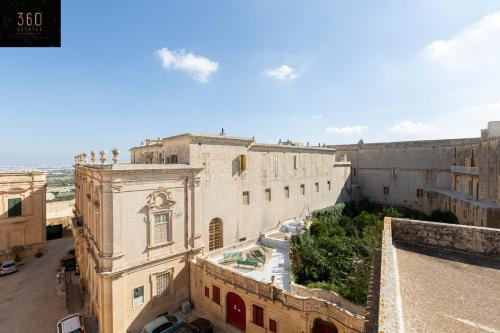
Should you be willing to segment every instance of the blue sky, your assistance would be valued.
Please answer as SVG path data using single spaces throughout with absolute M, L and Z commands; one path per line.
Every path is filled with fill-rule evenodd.
M 0 48 L 0 163 L 71 163 L 75 154 L 84 151 L 119 148 L 128 159 L 128 148 L 138 144 L 147 137 L 164 137 L 185 132 L 217 134 L 223 126 L 228 135 L 255 137 L 258 142 L 277 142 L 279 138 L 312 143 L 356 143 L 361 136 L 366 142 L 477 136 L 488 120 L 500 120 L 500 4 L 497 0 L 343 1 L 81 1 L 62 0 L 62 48 Z

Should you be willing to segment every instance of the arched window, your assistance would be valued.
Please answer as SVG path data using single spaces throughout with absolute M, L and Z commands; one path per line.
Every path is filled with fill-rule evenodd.
M 209 251 L 211 251 L 222 247 L 223 245 L 223 237 L 222 220 L 219 218 L 215 218 L 210 222 L 209 229 Z

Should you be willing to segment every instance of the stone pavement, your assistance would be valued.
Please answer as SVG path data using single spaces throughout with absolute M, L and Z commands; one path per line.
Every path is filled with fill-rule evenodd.
M 0 277 L 0 288 L 1 292 L 0 307 L 0 332 L 29 332 L 52 333 L 56 331 L 57 321 L 65 316 L 67 312 L 64 292 L 59 288 L 56 276 L 61 260 L 73 246 L 73 238 L 62 238 L 64 239 L 51 240 L 47 242 L 48 250 L 41 258 L 29 257 L 19 265 L 18 272 Z
M 183 317 L 185 321 L 189 322 L 201 317 L 209 320 L 213 323 L 214 327 L 214 333 L 241 333 L 241 331 L 230 325 L 221 321 L 217 320 L 215 317 L 208 313 L 196 308 L 191 310 L 190 312 L 184 315 L 180 313 L 175 313 L 176 316 Z

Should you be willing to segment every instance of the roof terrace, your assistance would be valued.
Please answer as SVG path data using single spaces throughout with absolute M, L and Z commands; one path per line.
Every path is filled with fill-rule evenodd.
M 382 251 L 382 259 L 380 293 L 379 331 L 393 332 L 500 332 L 500 290 L 497 285 L 500 280 L 500 230 L 486 228 L 387 218 L 385 224 Z
M 291 292 L 291 278 L 289 268 L 289 241 L 292 235 L 296 235 L 303 229 L 305 225 L 304 221 L 297 218 L 293 218 L 282 222 L 277 228 L 262 234 L 258 240 L 241 243 L 212 252 L 207 255 L 207 260 L 244 275 L 259 281 L 267 283 L 273 282 L 275 286 L 288 292 Z

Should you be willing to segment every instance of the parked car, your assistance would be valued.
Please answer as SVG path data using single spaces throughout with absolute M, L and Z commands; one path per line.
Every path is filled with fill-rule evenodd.
M 175 315 L 166 314 L 158 317 L 147 324 L 143 327 L 142 333 L 169 333 L 174 331 L 178 327 L 184 323 L 184 321 L 178 319 Z
M 0 275 L 5 275 L 7 274 L 16 272 L 17 270 L 16 262 L 13 260 L 7 260 L 3 261 L 0 267 Z
M 76 259 L 73 255 L 68 255 L 68 256 L 61 260 L 61 266 L 65 268 L 65 271 L 71 271 L 76 269 L 76 264 L 77 266 Z
M 76 314 L 72 314 L 65 317 L 58 321 L 57 326 L 57 332 L 60 333 L 85 333 L 83 317 L 79 314 L 78 313 Z
M 182 323 L 179 327 L 172 331 L 172 333 L 213 333 L 213 324 L 208 320 L 204 318 L 199 318 L 189 323 Z

